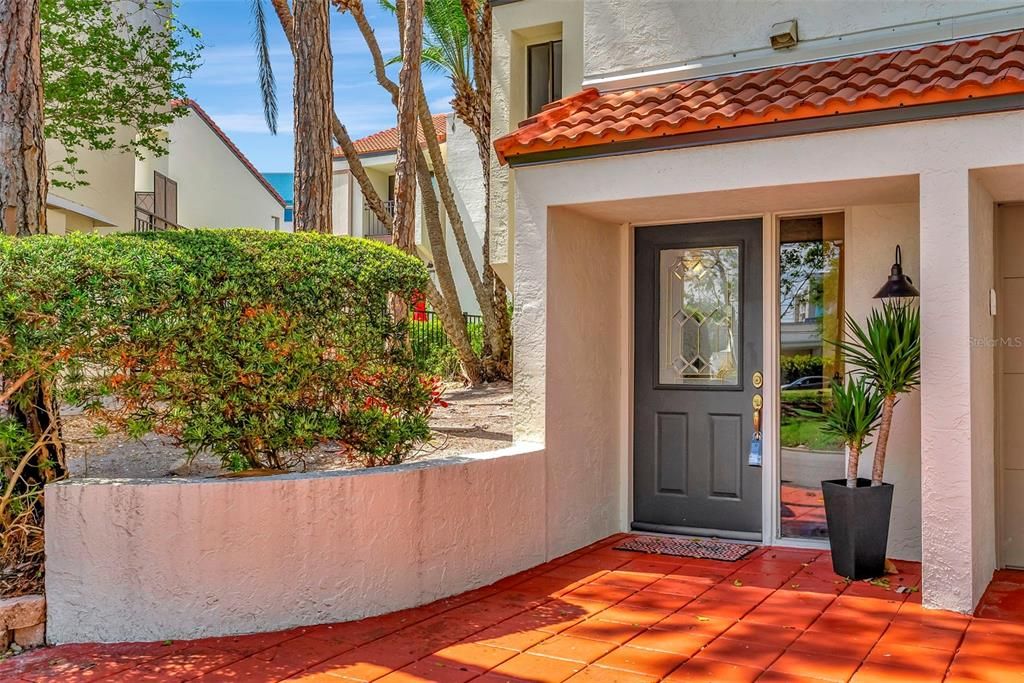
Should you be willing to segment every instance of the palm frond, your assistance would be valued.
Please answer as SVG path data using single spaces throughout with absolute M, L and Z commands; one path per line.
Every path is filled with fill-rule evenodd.
M 252 0 L 251 5 L 254 24 L 252 37 L 256 51 L 259 84 L 265 119 L 269 130 L 276 135 L 277 129 L 278 107 L 276 88 L 276 83 L 271 62 L 265 14 L 262 0 Z
M 422 53 L 423 68 L 436 73 L 449 73 L 448 66 L 444 59 L 444 55 L 435 46 L 425 46 Z
M 460 0 L 424 0 L 424 32 L 423 61 L 424 67 L 437 73 L 447 74 L 453 82 L 460 80 L 467 81 L 471 80 L 472 66 L 472 44 L 465 16 L 462 12 Z M 389 0 L 379 0 L 380 6 L 392 12 L 396 11 L 394 3 Z M 402 62 L 400 55 L 388 60 L 389 65 Z
M 889 300 L 883 303 L 882 310 L 873 309 L 863 326 L 847 313 L 847 327 L 850 333 L 850 340 L 830 342 L 843 351 L 846 361 L 870 377 L 877 389 L 886 395 L 895 395 L 907 392 L 920 384 L 920 314 L 918 308 L 910 302 Z
M 825 413 L 824 431 L 840 438 L 848 445 L 860 452 L 868 445 L 867 441 L 877 428 L 885 397 L 873 384 L 869 378 L 863 375 L 848 375 L 845 383 L 834 379 L 831 385 L 831 401 Z

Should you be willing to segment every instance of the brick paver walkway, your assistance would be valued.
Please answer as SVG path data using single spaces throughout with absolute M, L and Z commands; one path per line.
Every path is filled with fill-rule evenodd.
M 357 622 L 294 629 L 279 633 L 167 643 L 63 646 L 31 652 L 0 664 L 0 681 L 295 681 L 341 683 L 355 681 L 460 683 L 464 681 L 554 683 L 559 681 L 625 683 L 656 681 L 874 682 L 987 681 L 994 683 L 1024 682 L 1024 584 L 1019 573 L 999 572 L 976 617 L 923 610 L 918 592 L 896 592 L 898 586 L 918 586 L 919 564 L 897 563 L 902 573 L 888 577 L 888 587 L 860 582 L 849 584 L 833 574 L 826 552 L 762 548 L 741 562 L 729 563 L 628 553 L 614 550 L 614 537 L 490 586 L 426 606 Z

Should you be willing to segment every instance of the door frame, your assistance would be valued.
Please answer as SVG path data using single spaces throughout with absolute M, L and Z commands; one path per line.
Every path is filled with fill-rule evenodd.
M 998 346 L 993 361 L 994 421 L 994 450 L 994 496 L 995 544 L 996 568 L 1007 568 L 1004 546 L 1004 536 L 1006 532 L 1005 489 L 1005 478 L 1003 468 L 1005 455 L 1003 447 L 1004 427 L 1003 412 L 1003 348 Z M 1002 236 L 1008 228 L 1004 223 L 1005 217 L 1004 207 L 1024 207 L 1024 202 L 1000 202 L 994 204 L 993 225 L 993 276 L 996 300 L 996 312 L 993 329 L 996 339 L 1002 339 L 1006 336 L 1003 330 L 1005 318 L 1001 312 L 1006 299 L 1004 295 L 1002 262 L 998 255 L 1002 248 Z
M 762 219 L 762 370 L 764 379 L 762 417 L 763 452 L 762 479 L 762 545 L 814 549 L 829 549 L 828 540 L 781 537 L 779 476 L 781 452 L 778 436 L 780 401 L 779 337 L 780 333 L 778 281 L 779 221 L 784 218 L 825 213 L 843 213 L 846 225 L 850 224 L 849 207 L 832 205 L 818 208 L 789 211 L 704 216 L 631 223 L 627 232 L 627 267 L 622 269 L 621 304 L 626 312 L 622 333 L 623 369 L 628 390 L 623 398 L 622 411 L 622 449 L 625 454 L 620 487 L 620 517 L 624 531 L 629 531 L 633 521 L 634 366 L 635 350 L 635 234 L 638 229 L 722 221 Z
M 644 340 L 643 350 L 651 375 L 638 381 L 653 391 L 647 397 L 658 404 L 679 389 L 689 396 L 682 401 L 702 404 L 701 395 L 715 405 L 707 415 L 723 412 L 731 415 L 738 404 L 742 418 L 741 447 L 750 434 L 750 399 L 764 390 L 752 384 L 750 378 L 755 371 L 760 372 L 764 357 L 764 330 L 763 275 L 758 271 L 764 264 L 763 250 L 764 224 L 763 216 L 741 219 L 718 219 L 711 221 L 688 221 L 670 224 L 658 223 L 646 235 L 644 256 L 654 260 L 646 265 L 641 263 L 634 232 L 633 264 L 645 270 L 634 278 L 634 285 L 641 282 L 652 303 L 657 303 L 658 312 L 638 326 L 634 310 L 632 333 L 636 350 L 636 340 Z M 697 387 L 663 381 L 659 375 L 659 317 L 665 312 L 661 284 L 661 251 L 705 247 L 736 247 L 742 262 L 754 258 L 738 272 L 740 334 L 760 338 L 761 353 L 749 357 L 744 335 L 737 350 L 738 383 L 722 386 L 709 385 Z M 690 511 L 706 523 L 691 521 L 689 525 L 662 524 L 649 520 L 638 522 L 631 518 L 630 528 L 661 533 L 702 535 L 746 541 L 761 542 L 764 536 L 764 469 L 755 473 L 747 470 L 745 453 L 740 453 L 742 461 L 739 472 L 744 488 L 759 497 L 758 506 L 747 500 L 740 501 L 742 524 L 758 525 L 756 529 L 742 530 L 731 528 L 730 520 L 695 508 Z M 713 508 L 719 508 L 726 517 L 733 504 L 709 494 L 706 503 Z M 637 413 L 635 403 L 637 398 L 635 390 L 630 410 L 642 420 L 648 408 Z M 748 309 L 751 297 L 757 299 L 758 308 Z M 760 486 L 749 489 L 755 474 Z M 634 286 L 633 309 L 638 303 Z M 635 490 L 631 514 L 635 514 Z M 638 380 L 633 363 L 634 383 Z M 733 403 L 738 392 L 739 404 Z M 634 362 L 639 354 L 633 353 Z

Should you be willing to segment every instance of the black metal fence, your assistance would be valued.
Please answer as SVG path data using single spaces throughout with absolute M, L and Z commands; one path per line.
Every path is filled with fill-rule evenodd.
M 430 357 L 436 350 L 451 346 L 440 318 L 433 310 L 413 310 L 410 315 L 410 339 L 415 354 L 418 358 L 425 359 Z M 462 313 L 471 342 L 478 353 L 481 349 L 483 338 L 483 319 L 481 315 Z

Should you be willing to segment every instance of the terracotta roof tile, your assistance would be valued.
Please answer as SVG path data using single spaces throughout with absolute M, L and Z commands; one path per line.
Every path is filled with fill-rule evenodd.
M 372 134 L 354 141 L 353 144 L 360 155 L 365 154 L 391 152 L 396 151 L 399 143 L 398 128 L 393 127 Z M 439 142 L 446 142 L 446 128 L 447 114 L 437 114 L 432 117 L 436 135 Z M 426 140 L 423 135 L 422 130 L 418 130 L 418 139 L 421 145 L 426 145 Z M 333 153 L 335 158 L 345 157 L 343 152 L 339 146 Z
M 700 80 L 671 83 L 625 91 L 602 93 L 592 87 L 547 105 L 539 114 L 521 123 L 518 129 L 494 142 L 500 161 L 520 155 L 646 139 L 718 129 L 971 99 L 999 95 L 1024 93 L 1024 31 L 948 43 L 790 66 Z
M 196 114 L 228 148 L 242 164 L 264 187 L 282 207 L 286 205 L 285 201 L 272 185 L 255 167 L 229 137 L 201 107 L 198 103 L 191 99 L 175 100 L 171 102 L 171 107 L 190 107 Z

